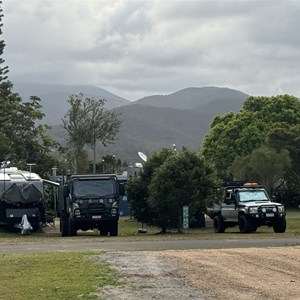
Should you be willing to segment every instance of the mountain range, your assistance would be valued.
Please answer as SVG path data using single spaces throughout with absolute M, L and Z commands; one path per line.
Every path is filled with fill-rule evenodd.
M 45 117 L 42 122 L 53 126 L 49 132 L 56 140 L 63 144 L 65 143 L 66 132 L 61 127 L 61 120 L 70 107 L 67 101 L 70 95 L 82 93 L 87 97 L 98 99 L 106 99 L 106 109 L 114 109 L 119 112 L 122 123 L 117 141 L 113 144 L 106 147 L 101 145 L 97 146 L 97 157 L 100 161 L 103 155 L 112 154 L 130 164 L 141 161 L 137 152 L 142 152 L 148 155 L 153 151 L 166 147 L 173 147 L 174 143 L 179 150 L 184 146 L 194 150 L 199 150 L 202 140 L 209 130 L 210 125 L 215 115 L 231 111 L 236 112 L 240 110 L 245 100 L 249 95 L 229 88 L 213 87 L 192 87 L 181 90 L 168 95 L 152 95 L 132 102 L 100 88 L 92 86 L 51 85 L 14 83 L 14 91 L 20 94 L 24 102 L 31 96 L 38 96 L 41 100 Z

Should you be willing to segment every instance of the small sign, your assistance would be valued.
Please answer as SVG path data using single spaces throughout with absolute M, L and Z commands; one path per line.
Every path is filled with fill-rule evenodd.
M 187 206 L 183 206 L 183 229 L 189 229 L 189 207 Z

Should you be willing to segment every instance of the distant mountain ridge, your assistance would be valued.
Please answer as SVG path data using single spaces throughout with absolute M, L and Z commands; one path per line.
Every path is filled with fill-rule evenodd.
M 106 106 L 109 110 L 110 109 L 124 105 L 130 104 L 130 101 L 118 96 L 103 89 L 94 86 L 84 85 L 63 85 L 41 84 L 15 83 L 14 86 L 14 91 L 19 93 L 24 101 L 28 101 L 31 96 L 36 96 L 41 98 L 41 102 L 43 109 L 45 113 L 45 117 L 43 121 L 48 124 L 53 125 L 60 124 L 63 117 L 69 108 L 68 100 L 70 95 L 82 93 L 87 97 L 98 99 L 107 99 Z
M 160 107 L 168 107 L 180 109 L 190 109 L 201 108 L 202 106 L 212 102 L 213 101 L 223 101 L 227 99 L 240 101 L 245 99 L 250 96 L 239 91 L 233 89 L 216 87 L 204 87 L 200 88 L 194 87 L 190 87 L 165 96 L 160 95 L 145 97 L 134 102 L 137 103 Z
M 175 143 L 178 150 L 184 146 L 198 152 L 203 139 L 208 132 L 211 123 L 215 114 L 223 114 L 230 111 L 236 112 L 241 109 L 245 100 L 250 96 L 234 89 L 214 87 L 187 88 L 165 96 L 155 95 L 143 98 L 132 102 L 99 88 L 91 86 L 58 86 L 15 84 L 14 90 L 20 94 L 25 102 L 32 95 L 40 97 L 42 106 L 46 116 L 43 122 L 53 127 L 49 133 L 60 143 L 65 144 L 66 133 L 60 126 L 61 120 L 69 108 L 67 102 L 69 95 L 82 92 L 85 96 L 103 99 L 107 99 L 107 109 L 115 108 L 120 114 L 122 122 L 117 142 L 106 147 L 97 145 L 97 158 L 101 159 L 102 155 L 112 154 L 131 165 L 140 159 L 137 154 L 140 151 L 148 155 L 153 151 L 166 147 L 171 147 Z

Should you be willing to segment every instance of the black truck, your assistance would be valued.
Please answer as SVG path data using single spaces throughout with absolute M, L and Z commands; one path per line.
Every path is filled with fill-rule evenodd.
M 76 174 L 74 175 L 68 175 L 66 181 L 59 188 L 59 197 L 58 214 L 60 217 L 60 231 L 62 236 L 75 236 L 78 230 L 84 231 L 98 229 L 102 236 L 108 235 L 113 236 L 118 236 L 118 231 L 119 211 L 118 206 L 120 194 L 124 194 L 123 187 L 119 185 L 116 174 Z

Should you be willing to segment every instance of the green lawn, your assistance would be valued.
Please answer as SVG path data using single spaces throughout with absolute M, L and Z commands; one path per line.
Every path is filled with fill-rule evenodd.
M 94 294 L 105 285 L 117 285 L 117 280 L 114 271 L 111 270 L 106 263 L 102 262 L 99 258 L 99 254 L 91 253 L 70 253 L 50 253 L 28 254 L 8 254 L 0 255 L 1 277 L 1 288 L 0 299 L 11 300 L 15 300 L 54 299 L 58 300 L 73 299 L 100 299 Z
M 54 252 L 54 253 L 22 254 L 0 254 L 1 278 L 1 288 L 0 299 L 10 300 L 33 299 L 100 299 L 95 295 L 104 285 L 116 285 L 120 284 L 117 280 L 115 273 L 108 265 L 101 260 L 101 253 Z M 176 230 L 170 231 L 164 235 L 158 234 L 160 229 L 155 227 L 143 226 L 148 229 L 146 234 L 138 233 L 138 229 L 141 228 L 141 224 L 130 218 L 121 218 L 119 226 L 119 237 L 101 237 L 98 232 L 79 233 L 78 237 L 69 237 L 70 240 L 78 239 L 84 242 L 89 240 L 114 241 L 150 240 L 199 239 L 224 239 L 253 238 L 263 238 L 300 237 L 300 210 L 289 210 L 287 213 L 287 233 L 275 234 L 271 228 L 265 227 L 258 228 L 257 232 L 249 234 L 240 234 L 237 227 L 227 229 L 225 233 L 221 234 L 214 234 L 212 226 L 212 222 L 208 220 L 206 228 L 190 229 L 182 234 L 177 234 Z M 42 242 L 49 243 L 53 240 L 63 242 L 65 238 L 60 237 L 60 233 L 46 233 L 42 231 L 23 236 L 18 232 L 10 232 L 2 229 L 0 232 L 0 247 L 2 243 L 21 244 L 25 242 Z
M 160 228 L 144 225 L 144 229 L 148 229 L 146 234 L 138 232 L 139 228 L 142 228 L 142 224 L 137 222 L 133 219 L 128 217 L 121 217 L 119 224 L 119 237 L 100 237 L 99 232 L 98 231 L 78 232 L 78 237 L 71 237 L 71 239 L 77 239 L 79 238 L 83 240 L 89 239 L 93 240 L 97 239 L 101 239 L 101 241 L 119 241 L 154 240 L 187 239 L 195 238 L 200 239 L 245 238 L 250 238 L 254 237 L 258 238 L 273 237 L 300 237 L 300 210 L 287 210 L 287 229 L 285 233 L 274 233 L 272 227 L 263 226 L 258 228 L 257 232 L 249 234 L 240 234 L 238 226 L 226 229 L 225 234 L 214 234 L 212 226 L 212 220 L 207 219 L 206 226 L 205 228 L 189 229 L 182 234 L 178 234 L 176 229 L 168 231 L 166 235 L 159 234 Z M 63 241 L 63 239 L 58 231 L 54 232 L 40 231 L 31 233 L 30 235 L 21 235 L 19 231 L 12 232 L 0 229 L 0 244 L 4 242 L 18 242 L 42 240 L 49 241 L 53 239 L 60 241 Z

